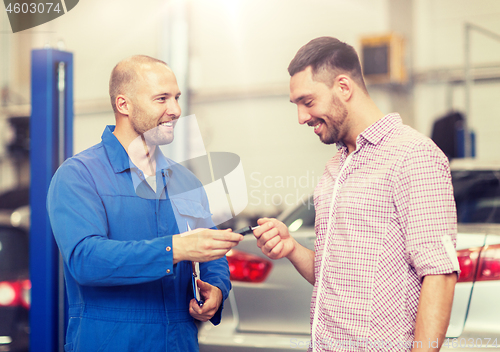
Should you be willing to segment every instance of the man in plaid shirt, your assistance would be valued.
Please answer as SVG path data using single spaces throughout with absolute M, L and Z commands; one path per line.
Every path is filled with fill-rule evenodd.
M 273 259 L 288 258 L 304 278 L 314 285 L 311 306 L 311 351 L 425 351 L 440 350 L 449 321 L 455 285 L 459 271 L 455 248 L 457 228 L 456 213 L 448 159 L 430 139 L 403 124 L 398 114 L 383 115 L 368 94 L 357 54 L 352 47 L 332 37 L 321 37 L 313 40 L 300 49 L 290 64 L 290 101 L 298 106 L 299 123 L 311 126 L 324 144 L 337 144 L 338 151 L 328 163 L 314 194 L 316 214 L 315 229 L 316 235 L 315 252 L 303 247 L 291 237 L 286 226 L 277 220 L 265 218 L 258 220 L 260 227 L 254 231 L 258 245 L 267 256 Z

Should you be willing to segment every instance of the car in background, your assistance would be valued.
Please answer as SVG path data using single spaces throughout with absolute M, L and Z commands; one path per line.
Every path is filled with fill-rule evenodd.
M 463 159 L 453 161 L 451 165 L 455 199 L 457 204 L 458 225 L 457 251 L 461 272 L 456 288 L 450 322 L 442 350 L 464 351 L 473 348 L 500 348 L 500 301 L 497 296 L 500 291 L 500 163 Z M 200 352 L 280 352 L 306 350 L 310 342 L 309 309 L 312 287 L 286 259 L 272 261 L 262 254 L 253 237 L 247 236 L 228 256 L 233 288 L 226 302 L 221 323 L 215 327 L 209 323 L 202 323 L 199 330 Z M 315 211 L 311 197 L 278 217 L 285 223 L 296 240 L 308 249 L 314 249 L 315 234 L 314 229 Z
M 30 330 L 29 319 L 31 284 L 29 277 L 29 207 L 24 207 L 17 209 L 0 209 L 0 351 L 19 352 L 29 352 L 29 334 Z

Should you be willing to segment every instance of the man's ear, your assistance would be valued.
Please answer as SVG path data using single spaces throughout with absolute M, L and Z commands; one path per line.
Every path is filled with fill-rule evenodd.
M 129 100 L 126 96 L 122 95 L 118 95 L 116 98 L 115 102 L 116 106 L 118 112 L 123 115 L 128 116 L 130 115 L 130 109 L 131 105 Z
M 354 85 L 352 80 L 349 76 L 343 75 L 338 75 L 335 80 L 334 84 L 338 94 L 339 94 L 339 97 L 342 97 L 344 101 L 348 101 L 351 97 L 353 92 Z

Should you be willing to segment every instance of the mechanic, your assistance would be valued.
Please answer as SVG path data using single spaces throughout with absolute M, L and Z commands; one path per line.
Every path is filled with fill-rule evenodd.
M 198 179 L 188 170 L 163 156 L 158 146 L 171 143 L 174 137 L 174 127 L 181 113 L 178 101 L 181 94 L 174 74 L 166 63 L 147 56 L 134 56 L 117 63 L 110 77 L 110 95 L 117 126 L 106 126 L 100 143 L 66 160 L 55 173 L 49 189 L 47 204 L 52 229 L 63 259 L 69 306 L 69 320 L 66 339 L 65 351 L 179 351 L 198 351 L 196 320 L 220 323 L 222 306 L 231 288 L 226 253 L 244 237 L 229 230 L 217 231 L 211 219 L 207 197 Z M 194 298 L 192 284 L 193 262 L 200 262 L 201 280 L 196 281 L 205 304 L 200 306 Z
M 310 125 L 324 144 L 336 144 L 338 150 L 327 164 L 323 175 L 314 192 L 316 241 L 314 252 L 302 246 L 289 234 L 287 227 L 276 219 L 263 218 L 258 221 L 260 227 L 254 230 L 258 246 L 271 259 L 288 258 L 304 278 L 314 285 L 311 304 L 311 351 L 356 351 L 381 350 L 387 351 L 440 350 L 448 324 L 459 267 L 455 249 L 457 228 L 455 206 L 448 159 L 431 140 L 404 124 L 398 113 L 383 114 L 368 94 L 356 51 L 349 45 L 331 37 L 320 37 L 311 41 L 300 49 L 289 65 L 291 102 L 297 105 L 299 123 Z

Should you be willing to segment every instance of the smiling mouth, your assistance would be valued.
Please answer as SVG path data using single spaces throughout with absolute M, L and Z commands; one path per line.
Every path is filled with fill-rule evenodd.
M 175 121 L 166 121 L 161 123 L 160 122 L 159 126 L 172 127 L 172 129 L 175 125 Z
M 309 123 L 308 122 L 308 126 L 309 126 L 313 127 L 315 132 L 317 132 L 320 128 L 323 123 L 324 122 L 318 121 L 314 121 Z

